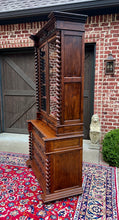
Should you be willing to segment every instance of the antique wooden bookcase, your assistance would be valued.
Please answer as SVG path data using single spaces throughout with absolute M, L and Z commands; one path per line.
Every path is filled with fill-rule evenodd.
M 45 26 L 35 35 L 30 36 L 34 40 L 35 50 L 36 82 L 37 119 L 28 121 L 29 139 L 29 159 L 26 165 L 31 166 L 43 190 L 42 198 L 44 202 L 47 202 L 66 197 L 82 193 L 82 150 L 83 128 L 83 89 L 84 71 L 83 67 L 84 63 L 84 25 L 87 17 L 82 15 L 59 12 L 52 12 L 49 16 L 49 20 Z

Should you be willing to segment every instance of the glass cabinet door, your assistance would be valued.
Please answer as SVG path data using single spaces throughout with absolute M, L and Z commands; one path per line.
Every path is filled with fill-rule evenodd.
M 52 40 L 53 41 L 48 42 L 40 48 L 40 75 L 41 93 L 41 109 L 51 116 L 56 117 L 56 96 L 56 76 L 57 62 L 56 43 L 56 39 Z

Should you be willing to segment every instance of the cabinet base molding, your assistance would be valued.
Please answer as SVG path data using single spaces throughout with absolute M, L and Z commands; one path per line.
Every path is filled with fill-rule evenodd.
M 77 186 L 77 187 L 66 188 L 66 189 L 54 191 L 53 193 L 50 193 L 48 194 L 45 189 L 44 191 L 41 195 L 41 199 L 42 198 L 44 203 L 46 203 L 61 199 L 62 199 L 73 196 L 80 195 L 84 192 L 83 191 L 82 187 Z M 39 183 L 40 184 L 41 184 L 41 180 L 39 175 L 38 168 L 36 168 L 32 162 L 32 160 L 27 160 L 27 162 L 26 163 L 29 168 L 33 168 L 32 169 Z

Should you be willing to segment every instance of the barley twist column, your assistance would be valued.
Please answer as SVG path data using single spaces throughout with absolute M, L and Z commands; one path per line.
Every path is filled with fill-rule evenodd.
M 30 122 L 28 122 L 28 126 L 29 136 L 29 159 L 32 160 L 32 155 L 33 157 L 32 153 L 32 149 L 33 151 L 32 146 L 32 129 L 31 128 L 32 126 Z
M 39 94 L 40 95 L 39 80 L 39 60 L 38 56 L 39 58 L 38 54 L 38 50 L 36 46 L 35 49 L 35 70 L 36 84 L 36 104 L 37 112 L 39 112 L 40 108 L 39 109 L 40 103 L 39 104 L 40 101 L 39 96 L 40 98 Z
M 57 112 L 57 116 L 56 114 L 57 119 L 57 123 L 60 124 L 61 108 L 61 89 L 60 91 L 61 87 L 60 89 L 61 85 L 60 87 L 61 81 L 61 38 L 59 30 L 56 35 L 56 54 L 57 52 L 56 59 L 56 92 L 57 106 L 56 104 Z
M 48 157 L 47 156 L 46 163 L 46 189 L 49 193 L 50 191 L 51 181 L 50 168 L 50 162 Z

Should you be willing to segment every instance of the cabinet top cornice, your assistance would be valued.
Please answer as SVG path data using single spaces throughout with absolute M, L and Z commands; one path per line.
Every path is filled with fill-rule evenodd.
M 47 38 L 54 32 L 57 30 L 66 29 L 68 28 L 69 24 L 73 24 L 72 25 L 75 23 L 76 25 L 80 23 L 81 24 L 83 25 L 81 29 L 81 25 L 77 30 L 80 29 L 82 31 L 84 31 L 84 27 L 83 27 L 87 18 L 87 16 L 85 15 L 70 13 L 54 11 L 49 14 L 49 20 L 40 31 L 37 32 L 36 35 L 31 35 L 30 37 L 36 44 L 39 40 L 42 41 L 42 39 Z

